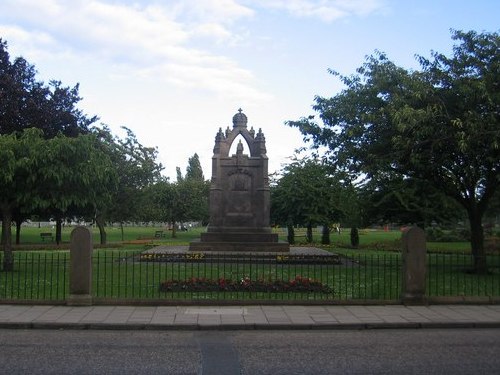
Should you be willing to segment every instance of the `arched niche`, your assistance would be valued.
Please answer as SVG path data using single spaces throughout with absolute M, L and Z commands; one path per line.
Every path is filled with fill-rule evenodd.
M 240 141 L 243 147 L 243 151 L 242 154 L 247 155 L 251 155 L 250 147 L 247 141 L 242 135 L 243 134 L 238 134 L 234 139 L 231 144 L 229 149 L 229 153 L 228 156 L 236 155 L 237 153 L 237 148 Z

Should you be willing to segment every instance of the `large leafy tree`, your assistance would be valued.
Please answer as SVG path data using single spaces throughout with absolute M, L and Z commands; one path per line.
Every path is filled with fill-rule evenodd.
M 6 42 L 0 38 L 0 134 L 8 134 L 30 128 L 37 128 L 43 131 L 44 137 L 51 138 L 60 133 L 73 137 L 79 134 L 88 132 L 90 125 L 96 121 L 98 117 L 87 117 L 76 106 L 81 99 L 78 84 L 73 87 L 64 87 L 60 81 L 52 80 L 48 85 L 36 78 L 37 70 L 22 57 L 17 57 L 11 61 Z
M 99 207 L 109 205 L 118 188 L 118 174 L 110 157 L 104 150 L 100 140 L 93 134 L 86 134 L 75 137 L 57 136 L 46 141 L 47 147 L 44 157 L 44 170 L 39 182 L 37 192 L 41 201 L 40 208 L 46 208 L 56 220 L 56 242 L 61 243 L 61 224 L 63 220 L 70 213 L 79 216 L 83 216 L 84 212 L 90 208 L 94 212 Z
M 328 228 L 330 223 L 339 221 L 343 216 L 342 205 L 344 190 L 343 183 L 339 176 L 331 173 L 331 168 L 315 160 L 297 160 L 283 168 L 282 175 L 273 185 L 271 189 L 271 212 L 272 220 L 278 224 L 284 225 L 297 224 L 306 226 L 309 232 L 307 241 L 312 241 L 312 225 L 323 225 Z
M 445 225 L 463 220 L 465 214 L 462 207 L 454 200 L 434 188 L 428 184 L 416 179 L 409 179 L 399 175 L 383 176 L 383 179 L 372 179 L 358 188 L 362 209 L 362 221 L 364 225 L 391 223 L 398 223 L 402 225 L 409 223 L 416 223 L 421 226 L 425 226 L 434 223 Z
M 35 210 L 47 210 L 62 217 L 70 206 L 81 208 L 90 205 L 94 206 L 109 198 L 115 179 L 115 174 L 110 161 L 106 154 L 100 151 L 98 141 L 94 135 L 83 135 L 72 137 L 59 136 L 48 140 L 43 138 L 41 130 L 31 128 L 17 134 L 0 135 L 0 157 L 2 164 L 0 175 L 0 208 L 2 216 L 2 245 L 4 253 L 3 269 L 10 272 L 13 268 L 11 224 L 13 217 L 17 212 L 29 213 Z M 60 242 L 60 227 L 57 236 Z
M 314 109 L 319 112 L 322 124 L 316 123 L 312 117 L 289 122 L 290 126 L 297 126 L 303 134 L 317 148 L 325 147 L 331 162 L 337 166 L 353 173 L 363 173 L 369 179 L 384 174 L 396 174 L 404 178 L 421 180 L 452 198 L 462 206 L 468 214 L 471 230 L 471 245 L 475 269 L 478 273 L 486 271 L 482 217 L 500 182 L 500 39 L 498 33 L 484 33 L 453 31 L 452 38 L 457 41 L 451 57 L 435 52 L 430 59 L 420 57 L 421 71 L 409 71 L 397 66 L 381 53 L 368 57 L 364 65 L 352 76 L 339 76 L 347 88 L 332 98 L 317 97 Z
M 172 238 L 177 237 L 177 224 L 185 221 L 188 217 L 190 202 L 190 191 L 184 180 L 170 183 L 167 178 L 163 178 L 144 189 L 144 206 L 151 220 L 164 222 L 168 222 L 172 224 Z
M 37 195 L 33 196 L 32 191 L 36 188 L 40 175 L 40 169 L 39 164 L 43 161 L 44 145 L 39 132 L 32 129 L 25 132 L 19 137 L 14 134 L 0 135 L 0 160 L 1 164 L 0 173 L 0 209 L 2 220 L 2 248 L 4 252 L 3 263 L 3 271 L 12 271 L 14 263 L 12 251 L 12 234 L 11 230 L 14 211 L 22 207 L 31 207 L 37 204 Z
M 102 244 L 106 243 L 105 223 L 109 221 L 122 223 L 126 221 L 146 219 L 145 215 L 147 211 L 144 200 L 145 189 L 161 179 L 161 171 L 163 167 L 157 160 L 158 151 L 156 148 L 143 146 L 139 141 L 136 136 L 130 129 L 123 127 L 126 133 L 124 138 L 113 136 L 107 127 L 94 130 L 101 141 L 103 150 L 111 160 L 118 177 L 117 187 L 108 203 L 100 205 L 94 212 L 97 225 L 100 231 L 100 240 Z M 123 225 L 122 227 L 122 238 L 123 236 Z

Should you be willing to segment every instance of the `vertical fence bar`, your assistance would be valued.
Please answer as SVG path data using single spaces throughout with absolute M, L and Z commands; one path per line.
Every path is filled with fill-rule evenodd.
M 55 294 L 56 294 L 54 299 L 59 299 L 59 252 L 57 252 L 56 255 L 57 255 L 55 263 L 56 265 L 51 268 L 55 271 L 51 274 L 50 284 L 52 285 L 52 280 L 53 280 L 52 276 L 55 276 L 56 281 L 55 283 L 56 287 Z M 50 298 L 52 298 L 52 289 L 54 288 L 50 288 L 51 293 Z M 53 265 L 54 263 L 54 257 L 52 257 Z M 54 273 L 55 275 L 52 274 Z
M 40 253 L 37 253 L 37 259 L 36 266 L 37 264 L 36 276 L 37 274 L 36 283 L 36 299 L 39 299 L 40 291 Z
M 69 253 L 68 255 L 66 252 L 66 256 L 63 262 L 63 298 L 66 298 L 67 292 L 67 288 L 68 284 L 67 282 L 69 278 L 68 275 Z
M 43 259 L 43 276 L 42 291 L 43 299 L 46 299 L 46 289 L 47 279 L 47 254 L 44 254 Z
M 26 267 L 28 270 L 28 265 L 29 263 L 30 272 L 31 275 L 30 280 L 30 299 L 33 299 L 34 280 L 34 266 L 33 257 L 31 257 L 31 262 L 29 262 Z
M 54 271 L 54 253 L 50 253 L 50 275 L 49 286 L 50 284 L 49 293 L 49 299 L 52 299 L 53 297 L 53 276 L 55 272 Z M 56 289 L 57 291 L 57 288 Z
M 95 287 L 93 291 L 93 294 L 97 297 L 99 297 L 101 293 L 100 294 L 101 284 L 101 251 L 99 251 L 94 254 L 93 259 L 93 263 L 95 270 L 96 270 L 94 279 L 95 281 Z
M 27 261 L 27 253 L 24 253 L 24 262 L 21 256 L 18 259 L 20 263 L 18 266 L 19 270 L 25 269 L 26 270 L 24 280 L 24 293 L 23 297 L 26 298 L 27 281 L 28 277 L 27 272 L 27 266 L 28 262 Z M 19 289 L 17 294 L 18 296 L 19 299 Z

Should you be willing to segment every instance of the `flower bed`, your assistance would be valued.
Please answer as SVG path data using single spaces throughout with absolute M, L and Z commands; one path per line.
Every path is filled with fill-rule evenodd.
M 222 278 L 216 280 L 203 278 L 192 278 L 185 280 L 169 280 L 163 281 L 160 285 L 160 291 L 165 292 L 176 292 L 180 291 L 201 292 L 217 291 L 238 292 L 248 291 L 257 292 L 309 292 L 333 294 L 333 289 L 327 285 L 321 283 L 320 281 L 298 275 L 293 280 L 265 280 L 261 279 L 255 280 L 251 280 L 248 276 L 238 280 L 234 280 Z

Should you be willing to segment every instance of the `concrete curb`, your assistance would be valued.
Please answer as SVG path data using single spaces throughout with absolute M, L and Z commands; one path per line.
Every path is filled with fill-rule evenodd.
M 171 324 L 121 323 L 71 323 L 49 322 L 0 322 L 0 329 L 21 329 L 25 330 L 29 329 L 52 330 L 116 330 L 181 331 L 191 330 L 198 331 L 208 331 L 219 330 L 223 331 L 240 330 L 364 330 L 387 329 L 458 329 L 473 328 L 477 329 L 496 328 L 500 328 L 500 322 L 407 322 L 389 323 L 385 322 L 375 323 L 336 323 L 314 324 Z
M 254 306 L 175 306 L 171 307 L 163 306 L 90 306 L 82 307 L 35 305 L 0 305 L 0 329 L 130 330 L 221 330 L 345 330 L 467 328 L 500 328 L 500 305 L 447 305 L 425 306 L 380 305 L 366 306 L 357 305 L 347 306 L 279 306 L 258 305 Z

